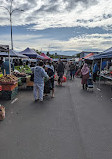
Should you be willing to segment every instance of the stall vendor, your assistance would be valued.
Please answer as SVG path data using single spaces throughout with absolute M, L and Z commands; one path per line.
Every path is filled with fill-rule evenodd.
M 4 61 L 3 62 L 3 57 L 1 57 L 0 63 L 0 67 L 1 67 Z
M 95 63 L 94 67 L 93 68 L 93 81 L 96 82 L 97 73 L 100 69 L 99 65 L 101 65 L 99 63 Z
M 3 61 L 1 68 L 3 75 L 6 74 L 10 74 L 9 67 L 9 59 L 6 59 L 4 63 Z M 11 67 L 14 72 L 14 66 L 11 62 Z
M 112 69 L 112 61 L 110 64 L 109 70 L 111 73 Z

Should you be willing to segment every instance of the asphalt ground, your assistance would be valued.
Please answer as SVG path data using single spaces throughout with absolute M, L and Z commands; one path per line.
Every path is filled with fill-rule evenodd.
M 43 103 L 38 102 L 34 102 L 32 90 L 20 90 L 15 101 L 0 101 L 6 108 L 6 117 L 4 121 L 0 122 L 0 159 L 59 159 L 112 159 L 112 92 L 109 86 L 96 84 L 93 90 L 82 90 L 80 79 L 75 79 L 72 81 L 68 81 L 61 87 L 55 86 L 55 98 L 52 99 L 50 96 L 46 97 L 45 98 Z

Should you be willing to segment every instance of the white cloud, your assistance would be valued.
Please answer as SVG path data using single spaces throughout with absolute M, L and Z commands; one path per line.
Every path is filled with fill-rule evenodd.
M 21 25 L 32 24 L 36 25 L 31 29 L 40 29 L 60 27 L 72 27 L 76 26 L 93 27 L 98 27 L 96 26 L 103 27 L 107 27 L 111 25 L 112 25 L 112 12 L 111 14 L 112 8 L 112 1 L 110 0 L 98 0 L 97 4 L 96 1 L 85 0 L 56 0 L 58 1 L 50 0 L 37 0 L 39 1 L 34 0 L 30 1 L 31 0 L 15 0 L 14 7 L 15 8 L 19 8 L 27 10 L 23 13 L 15 12 L 13 15 L 13 25 Z M 0 18 L 8 17 L 5 11 L 1 9 L 0 10 Z M 1 25 L 9 25 L 9 22 L 6 18 L 6 20 L 1 20 L 0 26 Z M 7 2 L 5 5 L 5 0 L 3 4 L 1 3 L 3 5 L 7 6 Z M 3 2 L 2 0 L 0 0 L 0 2 Z
M 84 35 L 72 38 L 71 38 L 67 41 L 53 40 L 49 38 L 50 39 L 44 39 L 46 38 L 42 39 L 39 38 L 43 36 L 31 35 L 27 34 L 26 36 L 20 35 L 15 35 L 13 36 L 14 42 L 14 49 L 17 50 L 21 51 L 28 47 L 33 48 L 40 50 L 41 50 L 42 47 L 42 50 L 50 51 L 59 50 L 65 51 L 69 50 L 73 51 L 75 50 L 79 52 L 80 52 L 87 49 L 94 50 L 102 51 L 108 49 L 110 46 L 111 48 L 112 34 L 96 34 Z M 1 37 L 2 41 L 1 39 L 0 43 L 5 44 L 9 44 L 10 46 L 10 35 L 2 35 Z
M 112 30 L 112 0 L 37 0 L 23 0 L 13 0 L 13 9 L 18 8 L 26 10 L 23 12 L 14 12 L 12 17 L 13 25 L 13 26 L 24 25 L 28 25 L 33 24 L 32 27 L 28 28 L 29 29 L 40 30 L 48 28 L 73 27 L 79 26 L 84 27 L 88 27 L 93 28 L 98 27 L 102 27 L 108 30 Z M 14 43 L 14 48 L 18 50 L 23 50 L 27 47 L 35 48 L 41 50 L 41 48 L 44 50 L 48 50 L 50 44 L 52 50 L 57 48 L 57 50 L 76 50 L 80 52 L 81 51 L 87 49 L 87 48 L 91 50 L 91 49 L 104 50 L 110 47 L 111 47 L 112 35 L 112 34 L 100 34 L 96 33 L 98 34 L 89 34 L 91 35 L 86 34 L 77 37 L 71 38 L 67 41 L 56 40 L 44 38 L 43 36 L 31 35 L 28 34 L 24 36 L 25 35 L 18 34 L 20 35 L 15 34 L 13 35 Z M 8 11 L 0 7 L 0 25 L 2 26 L 6 25 L 10 25 L 9 20 L 9 16 Z M 7 44 L 6 43 L 10 45 L 10 35 L 1 35 L 0 40 L 1 38 L 0 43 L 5 44 Z M 4 6 L 9 8 L 9 3 L 8 5 L 7 0 L 0 0 L 0 5 Z

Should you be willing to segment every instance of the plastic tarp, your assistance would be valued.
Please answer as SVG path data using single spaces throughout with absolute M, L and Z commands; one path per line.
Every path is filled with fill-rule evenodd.
M 37 58 L 40 59 L 44 59 L 41 55 L 37 54 L 33 49 L 27 48 L 25 50 L 20 52 L 20 54 L 27 55 L 25 56 Z
M 80 62 L 83 58 L 84 59 L 92 60 L 94 53 L 90 53 L 84 57 L 79 59 Z

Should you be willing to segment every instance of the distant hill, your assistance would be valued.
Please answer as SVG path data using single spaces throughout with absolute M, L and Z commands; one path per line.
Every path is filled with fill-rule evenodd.
M 49 53 L 52 54 L 58 53 L 57 54 L 59 55 L 63 55 L 72 56 L 80 52 L 76 51 L 49 51 Z M 47 53 L 48 51 L 42 51 L 42 52 Z

